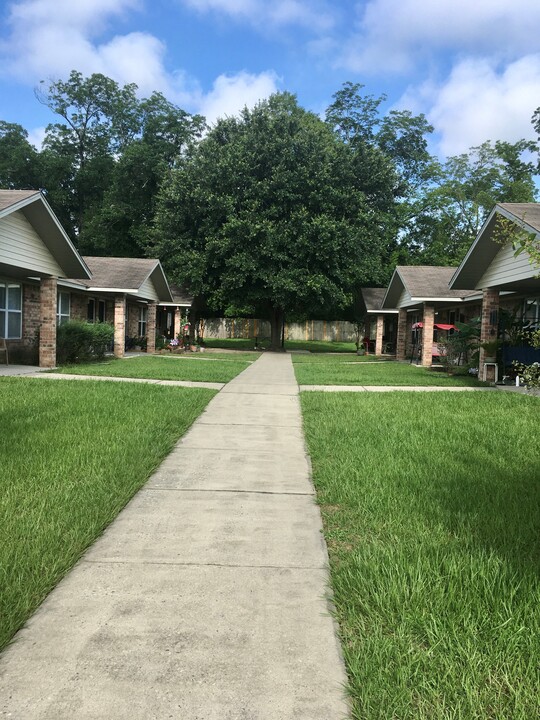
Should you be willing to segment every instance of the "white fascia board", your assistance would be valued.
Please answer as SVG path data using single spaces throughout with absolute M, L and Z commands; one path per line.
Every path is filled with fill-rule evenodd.
M 88 290 L 87 286 L 83 285 L 72 280 L 59 278 L 57 281 L 58 286 L 66 287 L 78 290 L 82 292 L 87 292 Z
M 175 307 L 185 307 L 190 308 L 192 304 L 184 303 L 177 303 L 173 301 L 169 302 L 170 301 L 160 301 L 157 306 L 162 306 L 166 307 L 170 306 Z
M 120 294 L 118 293 L 136 295 L 139 293 L 139 289 L 112 288 L 95 287 L 91 286 L 86 289 L 90 292 L 111 293 Z
M 366 310 L 367 314 L 398 314 L 400 310 L 396 309 L 381 309 L 377 310 Z
M 446 297 L 412 297 L 410 301 L 415 303 L 422 302 L 454 302 L 459 303 L 464 302 L 464 298 Z

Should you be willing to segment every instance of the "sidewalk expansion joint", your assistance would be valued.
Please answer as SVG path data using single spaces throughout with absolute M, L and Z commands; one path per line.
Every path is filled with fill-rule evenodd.
M 202 562 L 154 561 L 134 560 L 98 559 L 97 560 L 87 559 L 83 557 L 80 562 L 97 565 L 101 564 L 106 565 L 121 565 L 166 566 L 191 567 L 210 567 L 240 569 L 253 569 L 258 570 L 262 569 L 279 570 L 294 570 L 327 572 L 329 567 L 325 565 L 319 566 L 287 565 L 268 565 L 262 564 L 258 565 L 250 564 L 245 564 Z
M 218 493 L 241 494 L 270 495 L 297 496 L 314 497 L 316 492 L 304 492 L 282 491 L 232 489 L 192 488 L 186 487 L 180 488 L 176 487 L 152 486 L 141 488 L 140 492 L 153 491 L 153 490 L 160 491 L 192 492 L 205 493 Z

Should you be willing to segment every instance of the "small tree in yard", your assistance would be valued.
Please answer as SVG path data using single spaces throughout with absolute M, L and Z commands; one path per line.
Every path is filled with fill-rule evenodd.
M 328 306 L 343 307 L 350 303 L 353 285 L 374 280 L 381 274 L 380 259 L 384 242 L 384 214 L 374 210 L 362 188 L 350 148 L 317 116 L 299 107 L 294 96 L 282 92 L 259 104 L 252 110 L 245 109 L 239 118 L 221 119 L 181 161 L 163 186 L 157 216 L 155 248 L 173 279 L 187 287 L 194 295 L 203 296 L 211 309 L 221 309 L 226 316 L 259 315 L 271 321 L 272 348 L 280 348 L 284 315 L 307 316 Z M 385 158 L 380 157 L 381 177 L 388 171 Z

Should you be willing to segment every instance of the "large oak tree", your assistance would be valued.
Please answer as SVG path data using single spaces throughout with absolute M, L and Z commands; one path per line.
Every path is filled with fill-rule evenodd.
M 385 213 L 369 197 L 372 175 L 359 173 L 355 153 L 321 119 L 298 106 L 294 95 L 281 92 L 258 104 L 253 110 L 244 109 L 239 118 L 220 119 L 201 142 L 195 144 L 163 187 L 157 218 L 156 250 L 173 278 L 187 286 L 196 295 L 204 296 L 210 307 L 222 309 L 226 315 L 257 314 L 271 320 L 273 348 L 280 346 L 281 330 L 285 315 L 306 316 L 325 309 L 325 305 L 344 308 L 351 300 L 351 290 L 357 283 L 378 281 L 382 272 L 380 264 L 385 235 Z M 376 165 L 378 183 L 392 175 L 382 155 Z

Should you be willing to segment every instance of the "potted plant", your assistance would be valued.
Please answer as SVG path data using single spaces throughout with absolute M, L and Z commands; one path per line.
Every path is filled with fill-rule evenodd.
M 499 339 L 494 339 L 480 344 L 484 350 L 485 354 L 484 358 L 484 362 L 489 363 L 493 363 L 497 362 L 497 353 L 501 343 Z

